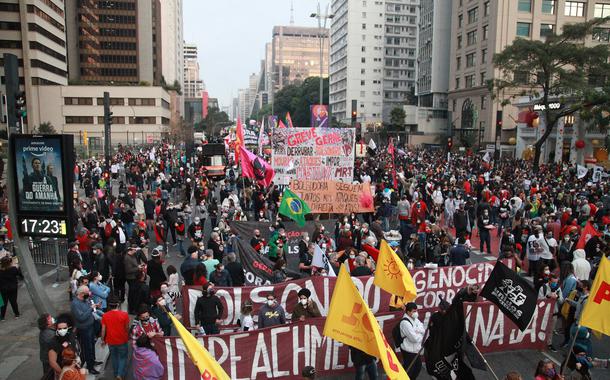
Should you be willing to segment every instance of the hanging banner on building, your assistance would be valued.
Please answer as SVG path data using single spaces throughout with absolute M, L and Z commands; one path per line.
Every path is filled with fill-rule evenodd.
M 353 184 L 330 180 L 321 181 L 295 180 L 290 181 L 290 189 L 305 201 L 311 209 L 311 213 L 339 213 L 344 214 L 374 212 L 374 207 L 370 183 L 361 183 Z
M 201 343 L 218 362 L 232 379 L 286 379 L 299 377 L 303 367 L 310 365 L 315 367 L 318 376 L 334 376 L 353 370 L 348 347 L 322 335 L 325 317 L 309 319 L 305 321 L 245 332 L 236 332 L 226 331 L 220 335 L 202 336 L 198 338 Z M 523 333 L 490 302 L 481 302 L 466 304 L 465 312 L 469 315 L 466 321 L 467 330 L 480 350 L 485 353 L 511 350 L 544 349 L 547 345 L 547 339 L 552 332 L 552 321 L 554 302 L 549 300 L 539 300 L 535 314 L 529 327 Z M 199 372 L 186 355 L 184 347 L 178 337 L 154 337 L 155 348 L 166 370 L 164 379 L 181 380 L 200 378 Z M 388 312 L 375 315 L 387 339 L 391 339 L 393 327 L 403 318 L 404 312 Z M 426 327 L 434 310 L 423 308 L 418 311 L 419 317 Z
M 273 131 L 272 140 L 272 165 L 275 171 L 275 184 L 288 185 L 292 179 L 311 180 L 327 180 L 332 179 L 350 183 L 353 181 L 353 177 L 355 146 L 355 130 L 351 128 L 277 128 Z
M 255 319 L 259 309 L 265 301 L 267 293 L 273 292 L 276 298 L 286 312 L 289 319 L 298 301 L 298 292 L 302 287 L 311 290 L 311 298 L 317 305 L 323 316 L 327 313 L 337 277 L 312 276 L 307 278 L 275 284 L 264 283 L 259 286 L 229 287 L 216 287 L 216 294 L 220 299 L 224 307 L 221 325 L 230 326 L 236 325 L 243 302 L 249 301 L 253 303 L 253 315 Z M 433 309 L 438 307 L 442 298 L 450 302 L 459 290 L 470 284 L 475 284 L 482 286 L 487 280 L 494 267 L 494 263 L 487 262 L 461 266 L 430 268 L 419 268 L 411 272 L 416 286 L 418 296 L 415 302 L 422 307 Z M 374 276 L 352 277 L 356 286 L 371 309 L 376 313 L 388 310 L 390 294 L 373 285 Z M 185 326 L 190 327 L 194 326 L 194 310 L 197 298 L 201 296 L 201 287 L 182 287 L 183 294 L 183 319 Z M 512 268 L 513 262 L 507 262 Z M 243 266 L 251 265 L 242 262 Z
M 310 124 L 312 128 L 330 128 L 328 114 L 328 105 L 321 105 L 310 105 L 311 120 Z

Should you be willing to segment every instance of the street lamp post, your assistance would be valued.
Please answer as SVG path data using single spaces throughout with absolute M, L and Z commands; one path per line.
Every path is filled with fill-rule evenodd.
M 321 12 L 321 7 L 319 2 L 317 8 L 317 13 L 312 13 L 309 17 L 317 18 L 318 22 L 318 26 L 320 30 L 319 36 L 320 44 L 320 55 L 319 90 L 319 105 L 325 104 L 323 102 L 323 61 L 323 51 L 324 37 L 323 32 L 326 28 L 326 24 L 328 19 L 333 19 L 335 14 L 329 13 L 329 4 L 327 4 L 326 11 L 323 15 Z M 330 43 L 329 46 L 330 49 Z

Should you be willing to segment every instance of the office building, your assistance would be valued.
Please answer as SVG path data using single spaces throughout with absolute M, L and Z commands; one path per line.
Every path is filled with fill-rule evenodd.
M 272 64 L 270 68 L 273 75 L 273 81 L 274 91 L 281 89 L 286 85 L 298 81 L 302 81 L 308 77 L 317 76 L 328 77 L 328 29 L 322 29 L 315 27 L 283 26 L 275 26 L 272 31 L 271 54 Z M 322 38 L 323 44 L 322 54 L 324 61 L 322 67 L 322 71 L 320 74 L 320 38 Z M 266 47 L 266 57 L 269 55 Z
M 498 100 L 493 100 L 487 86 L 487 81 L 498 78 L 500 72 L 494 68 L 492 61 L 493 54 L 500 52 L 517 38 L 540 40 L 553 33 L 560 33 L 564 24 L 582 22 L 597 17 L 610 16 L 610 1 L 595 0 L 581 1 L 549 0 L 519 0 L 502 2 L 486 0 L 461 0 L 452 2 L 452 28 L 451 37 L 449 106 L 455 126 L 454 134 L 456 139 L 469 140 L 472 145 L 507 141 L 510 137 L 514 137 L 518 118 L 518 108 L 513 105 L 502 106 Z M 588 39 L 585 44 L 592 44 L 609 41 L 607 27 L 604 33 L 597 33 L 592 39 Z
M 202 93 L 205 89 L 205 85 L 200 76 L 200 69 L 198 59 L 198 50 L 196 45 L 192 44 L 188 44 L 184 43 L 184 80 L 183 94 L 186 99 L 193 98 L 200 98 Z
M 166 49 L 162 47 L 161 30 L 161 0 L 132 0 L 110 1 L 80 0 L 82 1 L 66 1 L 66 26 L 69 78 L 72 82 L 97 83 L 132 83 L 146 82 L 150 84 L 160 84 L 163 72 L 161 54 Z
M 182 0 L 160 0 L 161 17 L 160 18 L 161 40 L 161 46 L 162 76 L 167 84 L 171 84 L 178 82 L 183 89 L 184 87 L 183 82 L 184 78 L 183 27 Z
M 64 85 L 68 83 L 64 4 L 62 0 L 31 0 L 27 1 L 11 0 L 5 0 L 0 5 L 0 32 L 2 36 L 0 40 L 0 74 L 1 78 L 0 93 L 6 94 L 3 53 L 9 53 L 17 56 L 19 63 L 19 78 L 20 88 L 26 92 L 28 114 L 32 113 L 33 107 L 29 97 L 33 87 L 39 85 Z M 32 125 L 29 119 L 27 124 Z
M 391 109 L 413 102 L 416 78 L 417 22 L 417 10 L 420 0 L 354 1 L 332 0 L 331 5 L 333 16 L 331 27 L 330 66 L 330 103 L 332 115 L 340 122 L 350 124 L 353 104 L 357 113 L 357 120 L 363 128 L 374 128 L 384 121 L 389 122 Z

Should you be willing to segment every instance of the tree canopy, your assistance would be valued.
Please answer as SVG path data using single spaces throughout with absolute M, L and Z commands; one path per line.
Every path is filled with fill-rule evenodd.
M 284 119 L 287 112 L 290 112 L 291 118 L 295 127 L 305 127 L 310 125 L 310 105 L 319 104 L 319 77 L 308 77 L 303 82 L 287 85 L 274 94 L 274 114 Z M 324 89 L 323 103 L 328 105 L 328 78 L 323 78 L 323 91 Z M 261 109 L 270 112 L 266 115 L 271 115 L 271 107 Z M 260 112 L 258 116 L 263 116 Z
M 57 134 L 57 132 L 54 126 L 49 122 L 41 122 L 39 126 L 35 128 L 35 132 L 41 134 Z
M 195 131 L 206 131 L 210 136 L 214 136 L 221 128 L 227 125 L 232 124 L 228 116 L 225 111 L 221 111 L 216 107 L 208 107 L 208 112 L 206 117 L 194 126 Z
M 499 77 L 489 83 L 494 92 L 495 97 L 505 105 L 510 103 L 518 96 L 529 96 L 540 104 L 546 106 L 542 113 L 546 126 L 545 132 L 534 145 L 535 152 L 534 165 L 538 167 L 542 146 L 561 118 L 579 112 L 581 119 L 595 121 L 601 126 L 608 126 L 608 110 L 610 106 L 610 48 L 607 44 L 583 43 L 593 40 L 600 26 L 608 22 L 610 18 L 592 20 L 582 23 L 564 25 L 561 34 L 546 36 L 544 40 L 533 40 L 518 38 L 501 52 L 495 55 L 493 61 L 495 66 L 502 73 Z M 559 101 L 563 106 L 559 109 L 551 109 L 548 104 Z

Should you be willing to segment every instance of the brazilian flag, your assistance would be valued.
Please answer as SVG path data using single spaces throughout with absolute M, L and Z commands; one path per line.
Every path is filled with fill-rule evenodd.
M 286 189 L 283 194 L 281 203 L 279 209 L 279 213 L 293 220 L 302 228 L 305 224 L 305 215 L 311 212 L 310 207 L 298 196 L 294 193 L 288 189 Z

